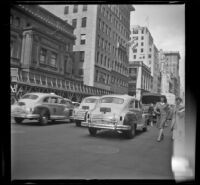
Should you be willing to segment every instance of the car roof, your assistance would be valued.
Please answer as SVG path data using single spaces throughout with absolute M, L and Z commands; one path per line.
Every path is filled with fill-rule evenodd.
M 89 97 L 85 97 L 84 99 L 88 98 L 92 98 L 99 99 L 101 97 L 97 96 L 87 96 Z
M 138 99 L 134 97 L 127 94 L 111 94 L 107 95 L 103 95 L 101 98 L 110 97 L 122 98 L 127 100 L 132 99 L 134 99 L 140 101 Z
M 44 93 L 36 92 L 37 93 L 31 92 L 33 93 L 27 93 L 24 95 L 30 94 L 39 96 L 40 98 L 43 97 L 47 96 L 58 97 L 62 97 L 55 94 L 48 93 Z

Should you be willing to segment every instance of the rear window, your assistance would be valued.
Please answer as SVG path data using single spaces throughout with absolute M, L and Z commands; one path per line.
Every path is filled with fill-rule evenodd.
M 104 97 L 106 98 L 102 98 L 100 101 L 100 103 L 110 103 L 119 104 L 123 104 L 124 103 L 124 99 L 120 98 L 112 97 Z
M 21 98 L 24 99 L 28 99 L 35 100 L 39 97 L 36 95 L 32 94 L 28 94 L 26 95 L 25 95 Z
M 92 98 L 88 98 L 84 100 L 84 103 L 96 103 L 97 99 Z

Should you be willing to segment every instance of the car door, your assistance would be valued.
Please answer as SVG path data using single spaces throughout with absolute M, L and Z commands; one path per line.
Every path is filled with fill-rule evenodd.
M 65 117 L 65 116 L 64 112 L 66 107 L 64 103 L 63 104 L 64 99 L 59 97 L 57 97 L 57 101 L 55 103 L 56 110 L 57 112 L 57 116 L 61 117 L 59 118 Z
M 50 111 L 50 115 L 53 116 L 56 114 L 56 110 L 53 104 L 52 105 L 52 101 L 53 101 L 51 96 L 48 96 L 44 98 L 42 102 L 42 106 L 43 105 L 49 108 L 47 109 Z

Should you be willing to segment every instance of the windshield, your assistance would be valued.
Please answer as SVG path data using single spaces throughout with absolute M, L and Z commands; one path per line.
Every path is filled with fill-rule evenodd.
M 28 94 L 24 95 L 21 99 L 29 99 L 34 100 L 38 98 L 38 96 L 33 94 Z
M 124 99 L 120 98 L 112 97 L 104 97 L 106 98 L 102 98 L 100 101 L 100 103 L 110 103 L 119 104 L 123 104 L 124 103 Z
M 146 96 L 142 96 L 142 100 L 141 98 L 142 104 L 151 104 L 151 103 L 155 104 L 160 101 L 160 96 L 157 96 L 150 95 Z
M 83 101 L 85 103 L 96 103 L 97 99 L 93 98 L 88 98 Z

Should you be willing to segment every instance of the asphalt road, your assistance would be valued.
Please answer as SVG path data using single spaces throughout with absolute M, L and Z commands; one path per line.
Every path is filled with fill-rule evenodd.
M 81 127 L 76 127 L 74 123 L 59 122 L 45 126 L 38 125 L 36 121 L 27 121 L 21 124 L 16 124 L 11 121 L 11 171 L 12 180 L 21 179 L 173 179 L 173 175 L 171 169 L 171 161 L 172 147 L 171 134 L 168 127 L 165 130 L 165 139 L 161 142 L 156 142 L 157 130 L 155 127 L 149 127 L 147 132 L 138 131 L 136 136 L 130 140 L 124 138 L 121 134 L 108 131 L 100 131 L 96 137 L 90 136 L 87 128 Z

